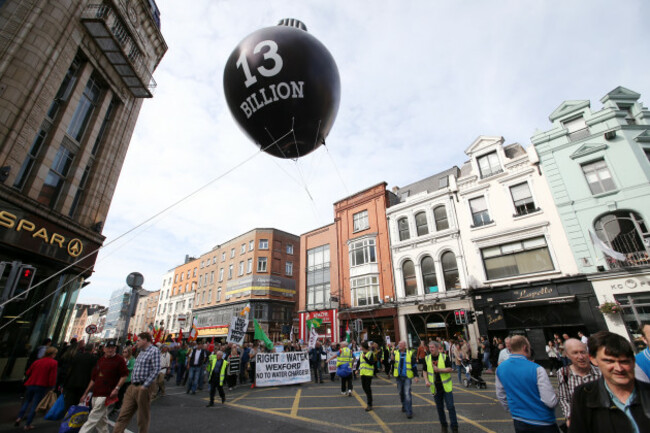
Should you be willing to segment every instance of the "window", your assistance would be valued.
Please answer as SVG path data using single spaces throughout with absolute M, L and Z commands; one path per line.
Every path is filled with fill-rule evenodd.
M 502 171 L 496 151 L 492 152 L 477 158 L 477 162 L 479 167 L 480 173 L 481 178 L 485 178 L 502 172 Z
M 232 279 L 233 275 L 233 271 L 234 267 L 233 264 L 230 264 L 228 270 L 228 279 Z
M 643 148 L 645 154 L 647 159 L 648 159 L 649 163 L 650 161 L 650 148 Z
M 441 205 L 434 208 L 433 211 L 436 228 L 437 232 L 438 231 L 444 230 L 449 228 L 449 224 L 445 206 Z
M 360 231 L 369 228 L 368 211 L 364 209 L 364 211 L 353 214 L 353 232 Z
M 191 270 L 188 270 L 187 273 L 187 279 L 189 279 L 191 275 Z
M 73 218 L 83 195 L 90 173 L 91 169 L 91 165 L 87 165 L 84 171 L 76 192 L 68 214 L 69 217 Z
M 197 268 L 194 268 L 193 271 L 193 277 L 196 277 L 197 273 Z
M 214 271 L 211 271 L 210 276 L 210 283 L 213 283 L 214 281 Z
M 261 303 L 255 303 L 252 308 L 253 312 L 253 317 L 256 319 L 262 319 L 264 316 L 265 305 Z
M 265 257 L 260 257 L 258 258 L 257 267 L 257 272 L 266 272 L 267 270 L 267 258 Z
M 55 157 L 51 167 L 46 177 L 42 188 L 37 199 L 39 202 L 51 207 L 55 206 L 62 190 L 73 160 L 75 155 L 65 147 L 61 146 L 58 151 Z
M 398 224 L 399 240 L 402 241 L 407 240 L 410 238 L 409 227 L 408 219 L 405 217 L 398 219 Z
M 48 110 L 47 117 L 54 119 L 61 105 L 66 101 L 67 101 L 73 89 L 78 77 L 77 75 L 83 60 L 78 56 L 76 56 L 68 70 L 54 99 Z
M 216 264 L 216 256 L 213 256 L 212 263 L 212 264 Z
M 350 266 L 357 266 L 362 265 L 368 263 L 376 263 L 375 239 L 368 239 L 360 241 L 352 242 L 350 245 Z
M 209 289 L 208 292 L 207 302 L 210 303 L 212 302 L 212 289 Z
M 47 135 L 47 131 L 40 130 L 36 136 L 24 161 L 18 173 L 13 186 L 21 191 L 23 188 L 35 163 Z
M 226 254 L 225 251 L 223 252 L 222 253 L 221 261 L 224 262 L 226 258 Z
M 291 244 L 287 244 L 286 247 L 286 253 L 289 255 L 293 255 L 293 245 Z
M 405 296 L 413 296 L 417 295 L 417 283 L 415 271 L 415 266 L 411 260 L 408 260 L 403 263 L 402 268 Z
M 199 289 L 202 285 L 202 277 L 199 277 L 198 283 L 198 287 Z
M 240 254 L 244 254 L 246 251 L 246 244 L 244 244 L 246 243 L 242 244 L 240 250 Z
M 184 276 L 184 272 L 182 272 L 178 275 L 180 276 L 180 280 L 182 283 Z
M 259 249 L 264 250 L 268 250 L 268 239 L 260 239 L 259 242 Z
M 554 268 L 545 238 L 542 236 L 521 241 L 518 241 L 482 249 L 481 252 L 487 277 L 489 279 L 494 279 L 554 270 Z
M 221 291 L 222 291 L 221 287 L 218 287 L 217 292 L 216 298 L 216 302 L 222 301 L 221 300 Z
M 425 294 L 438 292 L 438 288 L 437 277 L 436 277 L 434 260 L 431 257 L 427 256 L 422 259 L 420 268 L 422 273 L 422 278 L 423 286 Z
M 415 215 L 416 228 L 418 236 L 422 236 L 428 234 L 428 230 L 426 214 L 425 212 L 420 212 Z
M 650 260 L 643 242 L 644 235 L 648 233 L 645 223 L 642 217 L 635 212 L 629 211 L 617 211 L 603 215 L 597 219 L 594 225 L 595 234 L 606 244 L 615 251 L 625 255 L 625 260 L 620 261 L 608 256 L 605 257 L 610 268 L 617 268 L 623 266 L 638 266 L 650 264 Z
M 224 268 L 220 268 L 219 273 L 219 280 L 217 281 L 221 282 L 223 281 L 224 273 Z
M 235 256 L 235 248 L 231 248 L 230 258 L 234 258 Z
M 446 251 L 441 257 L 441 261 L 445 286 L 446 290 L 456 289 L 460 288 L 459 274 L 457 262 L 454 253 L 450 251 Z
M 286 262 L 285 265 L 285 275 L 290 276 L 294 275 L 293 274 L 293 263 L 291 262 Z
M 249 241 L 249 251 L 253 251 L 254 249 L 254 240 L 250 240 L 252 241 Z
M 473 199 L 469 200 L 469 203 L 473 221 L 473 226 L 476 227 L 482 226 L 491 223 L 487 207 L 487 202 L 485 197 L 478 197 Z
M 177 283 L 177 279 L 178 275 L 177 273 L 174 277 L 174 283 Z
M 616 185 L 614 183 L 607 165 L 603 159 L 582 165 L 582 169 L 592 194 L 598 194 L 616 189 Z
M 570 141 L 575 141 L 580 140 L 589 136 L 590 135 L 588 127 L 583 117 L 581 116 L 576 118 L 568 120 L 562 123 L 564 127 L 568 132 Z
M 119 101 L 119 100 L 115 98 L 111 100 L 111 101 L 108 107 L 96 138 L 91 152 L 92 156 L 96 156 L 105 133 L 110 126 L 113 119 L 113 113 Z
M 378 304 L 379 302 L 379 291 L 378 276 L 367 276 L 365 277 L 355 278 L 351 280 L 351 285 L 352 299 L 354 303 L 354 306 L 360 306 Z
M 313 310 L 318 309 L 329 308 L 330 304 L 330 249 L 329 245 L 323 245 L 307 251 L 307 265 L 306 269 L 307 277 L 307 309 Z
M 525 182 L 520 184 L 510 187 L 510 190 L 514 205 L 516 214 L 517 216 L 524 215 L 534 212 L 536 210 L 534 202 L 528 183 Z
M 250 258 L 247 261 L 247 273 L 251 273 L 252 272 L 252 268 L 253 260 L 254 259 Z
M 84 134 L 90 118 L 99 99 L 101 88 L 97 77 L 92 76 L 88 81 L 78 105 L 73 115 L 67 130 L 67 134 L 73 138 L 78 142 L 80 142 Z
M 244 261 L 240 261 L 239 263 L 238 274 L 240 276 L 244 274 Z

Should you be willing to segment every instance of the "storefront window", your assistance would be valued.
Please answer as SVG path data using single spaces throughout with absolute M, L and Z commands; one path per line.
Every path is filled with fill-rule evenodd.
M 628 331 L 631 336 L 639 334 L 639 329 L 642 323 L 646 322 L 650 322 L 650 292 L 643 292 L 645 293 L 627 294 L 615 295 L 614 298 L 623 308 L 622 317 Z

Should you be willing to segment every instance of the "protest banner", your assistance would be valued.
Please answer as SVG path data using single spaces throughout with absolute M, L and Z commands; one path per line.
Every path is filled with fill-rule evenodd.
M 241 346 L 244 342 L 245 337 L 249 322 L 247 318 L 240 315 L 232 317 L 231 323 L 226 341 L 230 343 L 234 343 Z
M 337 360 L 335 357 L 334 359 L 330 359 L 328 362 L 328 372 L 331 373 L 336 373 L 337 369 Z
M 309 362 L 309 357 L 307 352 L 285 352 L 281 353 L 258 353 L 256 356 L 256 387 L 261 387 L 287 385 L 309 382 L 311 381 L 311 374 Z

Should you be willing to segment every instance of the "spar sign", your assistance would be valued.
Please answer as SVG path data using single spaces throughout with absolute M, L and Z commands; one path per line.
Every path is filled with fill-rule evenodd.
M 256 356 L 256 387 L 287 385 L 310 382 L 311 376 L 308 353 L 306 352 L 284 352 L 282 353 L 258 353 Z

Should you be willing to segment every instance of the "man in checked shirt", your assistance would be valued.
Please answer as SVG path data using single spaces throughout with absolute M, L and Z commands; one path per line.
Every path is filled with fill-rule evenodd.
M 567 427 L 570 425 L 570 411 L 572 398 L 575 390 L 579 385 L 596 380 L 602 375 L 598 367 L 593 366 L 590 362 L 586 344 L 577 339 L 572 338 L 565 341 L 565 354 L 573 364 L 562 368 L 557 372 L 558 382 L 558 397 L 560 405 L 565 415 Z
M 131 377 L 131 384 L 126 392 L 120 412 L 114 428 L 113 433 L 123 433 L 134 415 L 137 411 L 137 421 L 139 433 L 148 433 L 150 418 L 150 404 L 152 388 L 160 370 L 160 352 L 158 348 L 152 344 L 152 338 L 149 333 L 144 332 L 138 335 L 138 340 L 136 345 L 139 352 Z

